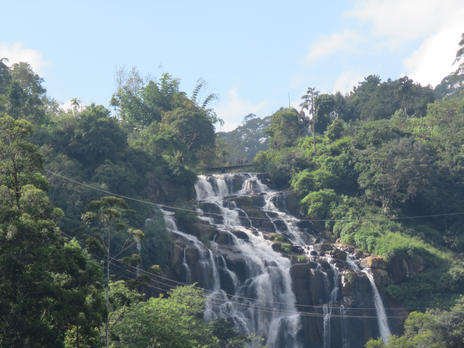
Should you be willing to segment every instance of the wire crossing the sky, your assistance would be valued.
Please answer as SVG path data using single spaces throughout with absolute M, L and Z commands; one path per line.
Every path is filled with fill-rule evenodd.
M 113 192 L 81 182 L 58 173 L 47 170 L 45 170 L 47 173 L 82 187 L 117 197 L 136 202 L 153 206 L 159 208 L 164 208 L 172 210 L 187 211 L 185 212 L 199 213 L 196 210 L 173 206 L 132 197 Z M 464 215 L 464 212 L 452 212 L 448 213 L 443 213 L 423 215 L 392 217 L 381 215 L 377 216 L 381 219 L 386 217 L 391 220 L 406 220 L 427 218 L 442 217 L 455 216 Z M 361 217 L 363 218 L 330 219 L 299 219 L 300 221 L 313 222 L 350 222 L 362 220 L 365 221 L 379 221 L 375 218 L 367 218 Z M 268 221 L 268 218 L 248 216 L 249 219 L 254 220 L 263 220 Z M 204 215 L 223 216 L 219 213 L 209 212 Z

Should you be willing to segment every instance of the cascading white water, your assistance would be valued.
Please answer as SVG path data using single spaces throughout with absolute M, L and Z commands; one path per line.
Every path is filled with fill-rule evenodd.
M 324 348 L 328 348 L 331 347 L 331 333 L 330 322 L 333 310 L 337 300 L 339 291 L 340 276 L 337 268 L 333 264 L 331 257 L 326 257 L 327 260 L 332 270 L 333 274 L 333 286 L 331 291 L 330 289 L 330 285 L 328 291 L 330 291 L 329 302 L 324 305 Z
M 374 297 L 374 303 L 376 311 L 376 315 L 380 334 L 382 340 L 385 344 L 388 343 L 388 339 L 391 334 L 386 314 L 384 305 L 379 292 L 375 283 L 375 281 L 370 269 L 360 269 L 360 268 L 353 259 L 353 258 L 347 255 L 347 262 L 354 271 L 360 271 L 364 273 L 370 282 Z
M 206 244 L 194 236 L 178 229 L 173 212 L 163 211 L 165 222 L 168 229 L 182 240 L 183 256 L 180 260 L 179 269 L 185 270 L 185 282 L 198 282 L 209 291 L 204 318 L 209 321 L 224 318 L 232 320 L 238 330 L 245 335 L 253 334 L 264 337 L 268 348 L 300 347 L 304 346 L 313 347 L 310 343 L 301 341 L 302 318 L 296 308 L 290 273 L 291 261 L 280 253 L 273 250 L 272 243 L 266 237 L 267 233 L 284 235 L 294 247 L 300 248 L 317 267 L 317 272 L 323 276 L 325 293 L 313 303 L 322 307 L 321 319 L 323 340 L 314 347 L 329 348 L 341 346 L 348 348 L 346 310 L 342 303 L 341 279 L 337 263 L 329 254 L 319 253 L 313 257 L 311 244 L 315 237 L 301 231 L 299 227 L 300 220 L 278 208 L 281 204 L 282 193 L 269 189 L 255 174 L 242 173 L 200 176 L 195 186 L 196 197 L 200 207 L 196 210 L 198 218 L 206 224 L 214 227 L 215 233 Z M 383 305 L 374 284 L 371 283 L 382 337 L 388 336 L 389 332 L 384 310 L 382 315 Z M 264 218 L 256 219 L 256 213 L 248 213 L 239 202 L 241 198 L 260 201 L 259 205 L 256 209 Z M 358 266 L 349 257 L 347 261 L 351 268 Z M 335 332 L 340 332 L 344 337 L 333 336 Z M 333 321 L 333 316 L 342 317 L 337 321 Z M 266 220 L 264 229 L 262 220 Z
M 187 283 L 191 283 L 192 279 L 191 278 L 191 271 L 189 266 L 187 262 L 186 255 L 186 248 L 184 248 L 183 251 L 183 257 L 182 264 L 184 267 L 186 273 L 185 276 L 185 282 Z
M 382 339 L 385 344 L 388 343 L 388 339 L 391 334 L 388 323 L 388 321 L 383 303 L 383 302 L 377 288 L 372 274 L 369 269 L 363 269 L 362 272 L 365 273 L 371 284 L 374 296 L 374 302 L 376 310 L 377 315 L 377 319 L 380 333 Z
M 227 293 L 221 289 L 220 284 L 214 285 L 213 291 L 209 296 L 205 317 L 208 321 L 223 317 L 231 318 L 242 332 L 246 334 L 256 334 L 266 338 L 266 346 L 271 347 L 300 347 L 297 337 L 300 326 L 299 314 L 295 307 L 295 297 L 292 291 L 289 271 L 291 264 L 289 259 L 274 251 L 270 243 L 264 239 L 261 233 L 252 227 L 252 222 L 248 218 L 250 227 L 242 226 L 240 219 L 240 212 L 246 219 L 246 213 L 233 202 L 226 202 L 225 198 L 234 194 L 242 195 L 264 189 L 256 182 L 252 183 L 248 180 L 244 180 L 240 190 L 234 193 L 230 181 L 234 176 L 227 175 L 201 176 L 195 186 L 198 201 L 216 206 L 222 221 L 218 224 L 213 217 L 201 216 L 201 218 L 216 227 L 218 231 L 228 234 L 233 244 L 234 253 L 239 254 L 247 273 L 246 279 L 242 279 L 232 270 L 228 268 L 225 256 L 230 258 L 230 245 L 226 248 L 213 242 L 215 254 L 220 261 L 218 266 L 214 260 L 211 261 L 211 268 L 219 269 L 231 277 L 234 290 L 233 294 Z M 243 232 L 247 235 L 247 241 L 238 238 L 232 233 L 233 229 Z

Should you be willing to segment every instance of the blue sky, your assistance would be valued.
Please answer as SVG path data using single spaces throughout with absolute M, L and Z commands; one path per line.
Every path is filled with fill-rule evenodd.
M 9 57 L 10 63 L 26 59 L 44 79 L 48 94 L 64 104 L 75 96 L 87 104 L 93 102 L 107 106 L 115 87 L 115 75 L 120 67 L 136 67 L 143 76 L 149 75 L 155 79 L 165 71 L 180 79 L 182 89 L 190 93 L 199 77 L 209 83 L 204 93 L 216 93 L 219 97 L 214 106 L 219 116 L 225 120 L 225 128 L 230 129 L 238 125 L 245 115 L 252 112 L 264 117 L 290 102 L 294 106 L 309 85 L 325 92 L 339 91 L 346 93 L 369 73 L 395 79 L 406 74 L 422 84 L 435 84 L 453 69 L 451 65 L 460 35 L 464 30 L 464 0 L 355 0 L 322 2 L 318 1 L 135 1 L 43 1 L 16 1 L 3 5 L 0 17 L 0 57 Z

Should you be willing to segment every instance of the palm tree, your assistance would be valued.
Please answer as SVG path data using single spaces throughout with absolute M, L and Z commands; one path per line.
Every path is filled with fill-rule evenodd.
M 81 106 L 81 101 L 76 97 L 71 99 L 71 106 L 73 111 L 73 115 L 79 110 L 80 112 Z
M 214 125 L 218 121 L 220 125 L 223 125 L 224 121 L 218 117 L 212 108 L 207 108 L 208 104 L 218 98 L 216 94 L 212 93 L 207 96 L 201 103 L 198 99 L 199 94 L 202 88 L 206 86 L 206 81 L 201 78 L 197 80 L 197 83 L 192 92 L 191 99 L 195 105 L 197 107 L 206 112 Z

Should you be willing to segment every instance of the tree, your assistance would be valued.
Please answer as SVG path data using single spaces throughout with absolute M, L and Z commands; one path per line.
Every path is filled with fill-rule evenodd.
M 60 119 L 54 132 L 53 146 L 57 149 L 76 159 L 88 168 L 90 172 L 107 160 L 116 161 L 118 153 L 123 152 L 127 147 L 127 134 L 120 126 L 117 120 L 111 117 L 109 110 L 100 105 L 93 104 L 75 116 L 70 116 Z
M 0 118 L 0 323 L 0 347 L 30 347 L 35 346 L 62 347 L 67 332 L 76 327 L 80 336 L 79 341 L 91 341 L 92 334 L 101 322 L 103 311 L 101 306 L 99 280 L 101 274 L 97 265 L 90 260 L 87 254 L 74 243 L 65 243 L 57 224 L 58 219 L 62 216 L 62 211 L 52 206 L 45 192 L 47 184 L 41 173 L 41 159 L 35 147 L 25 140 L 31 135 L 31 124 L 23 120 L 15 120 L 10 116 Z
M 461 39 L 459 43 L 459 48 L 456 54 L 455 63 L 458 63 L 459 65 L 457 70 L 455 73 L 456 75 L 464 73 L 464 33 L 461 34 Z
M 361 188 L 365 189 L 366 196 L 376 202 L 380 202 L 384 213 L 388 213 L 392 207 L 398 207 L 400 203 L 404 203 L 422 193 L 421 197 L 427 197 L 427 191 L 434 185 L 430 185 L 437 176 L 434 172 L 434 159 L 430 153 L 430 148 L 425 144 L 411 137 L 407 138 L 403 138 L 385 143 L 381 147 L 377 148 L 370 147 L 365 150 L 358 152 L 358 159 L 355 167 L 359 173 L 358 182 Z
M 142 231 L 128 227 L 123 220 L 124 215 L 128 213 L 128 207 L 124 200 L 120 198 L 110 196 L 106 196 L 101 199 L 90 202 L 82 219 L 91 229 L 95 237 L 91 240 L 95 243 L 100 245 L 104 255 L 105 265 L 105 302 L 107 311 L 105 327 L 105 337 L 106 347 L 109 347 L 109 296 L 110 270 L 112 262 L 116 260 L 136 245 L 137 241 L 140 241 L 144 236 Z M 140 259 L 140 255 L 134 255 L 127 261 L 139 263 Z
M 366 348 L 442 348 L 440 347 L 455 348 L 462 347 L 464 343 L 464 302 L 461 296 L 449 311 L 442 311 L 434 310 L 424 313 L 414 312 L 410 313 L 404 324 L 404 333 L 401 337 L 391 336 L 388 344 L 384 344 L 379 340 L 371 340 L 366 344 Z
M 160 297 L 134 303 L 124 308 L 124 313 L 119 317 L 119 321 L 115 323 L 112 329 L 112 334 L 115 338 L 116 347 L 161 347 L 184 348 L 214 348 L 219 347 L 219 339 L 214 336 L 212 325 L 203 321 L 202 317 L 206 299 L 202 291 L 194 286 L 183 286 L 169 291 L 167 298 Z
M 203 79 L 199 79 L 192 93 L 191 99 L 194 105 L 201 110 L 206 112 L 209 117 L 213 125 L 218 122 L 222 126 L 224 121 L 220 118 L 219 119 L 213 109 L 207 107 L 209 103 L 217 99 L 217 94 L 211 93 L 204 98 L 201 102 L 197 99 L 202 88 L 207 85 Z
M 177 108 L 169 112 L 164 113 L 163 116 L 162 122 L 174 130 L 184 147 L 183 158 L 187 164 L 194 164 L 198 160 L 203 160 L 206 162 L 212 158 L 212 151 L 214 150 L 215 138 L 214 128 L 212 123 L 206 112 L 201 110 L 190 110 L 182 108 Z
M 294 108 L 282 108 L 276 112 L 271 116 L 270 125 L 266 130 L 266 133 L 271 137 L 270 142 L 271 149 L 281 149 L 295 145 L 298 138 L 306 134 L 307 122 Z
M 4 94 L 5 94 L 10 83 L 11 79 L 10 71 L 8 67 L 4 62 L 9 60 L 6 58 L 1 58 L 0 61 L 0 96 Z
M 41 124 L 46 120 L 45 109 L 45 89 L 42 85 L 43 79 L 36 75 L 29 64 L 22 62 L 12 65 L 10 71 L 11 81 L 9 87 L 8 93 L 7 112 L 15 118 L 25 118 L 36 124 Z
M 81 110 L 81 101 L 77 98 L 76 97 L 71 99 L 71 105 L 73 114 L 75 114 L 79 111 Z
M 192 107 L 194 103 L 188 99 L 185 93 L 179 90 L 180 79 L 173 78 L 170 74 L 164 73 L 158 81 L 149 80 L 146 84 L 135 69 L 132 69 L 130 73 L 126 74 L 123 70 L 119 74 L 118 89 L 112 98 L 111 105 L 117 109 L 122 120 L 126 121 L 133 127 L 143 128 L 154 122 L 159 122 L 163 112 L 174 110 L 175 108 L 188 106 Z
M 315 119 L 314 122 L 315 123 L 314 128 L 316 133 L 323 133 L 332 122 L 338 117 L 338 113 L 336 110 L 336 99 L 334 95 L 324 94 L 318 96 L 316 100 L 316 105 L 315 107 L 316 113 L 314 116 Z
M 301 97 L 303 101 L 300 105 L 303 115 L 305 109 L 308 113 L 308 116 L 311 120 L 311 130 L 313 138 L 314 152 L 315 153 L 317 152 L 316 145 L 315 123 L 316 109 L 316 101 L 318 97 L 319 93 L 314 87 L 308 87 L 306 94 Z

